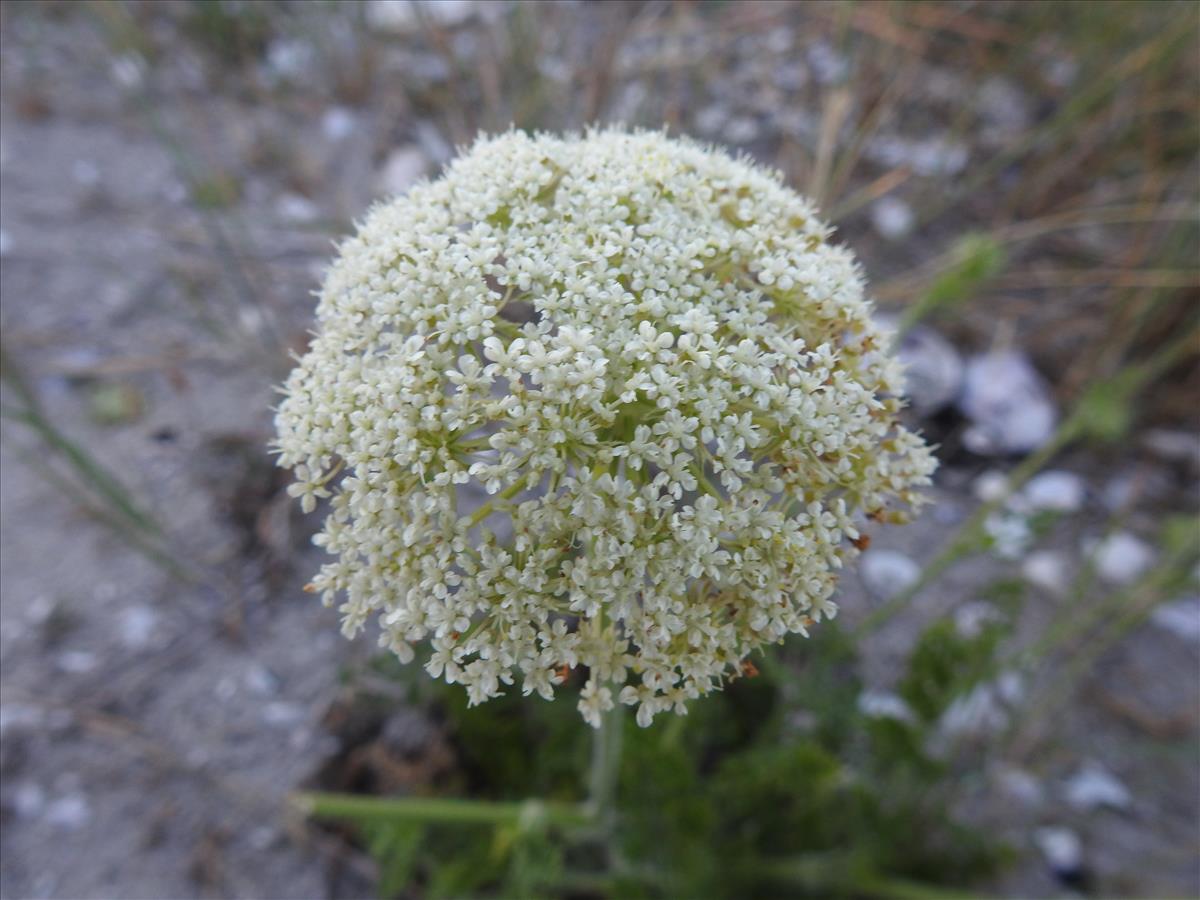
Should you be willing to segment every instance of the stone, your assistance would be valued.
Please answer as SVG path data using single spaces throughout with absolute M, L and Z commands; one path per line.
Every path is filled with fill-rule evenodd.
M 1065 880 L 1071 880 L 1077 878 L 1083 866 L 1083 844 L 1077 833 L 1070 829 L 1059 826 L 1048 826 L 1037 829 L 1034 833 L 1033 840 L 1053 872 L 1059 877 Z
M 1200 643 L 1200 596 L 1186 598 L 1161 605 L 1152 612 L 1150 620 L 1154 625 L 1175 635 L 1186 642 Z
M 885 599 L 900 593 L 909 588 L 919 580 L 921 573 L 921 567 L 917 562 L 904 554 L 894 550 L 882 549 L 873 549 L 865 552 L 860 559 L 859 568 L 860 576 L 868 591 L 878 599 Z
M 273 81 L 288 82 L 298 82 L 310 76 L 316 60 L 316 52 L 314 46 L 307 41 L 293 38 L 280 38 L 270 42 L 267 48 L 265 58 L 265 66 L 268 77 Z
M 1083 506 L 1086 495 L 1086 485 L 1083 479 L 1077 474 L 1062 470 L 1048 470 L 1040 473 L 1029 480 L 1022 491 L 1022 497 L 1033 510 L 1071 513 L 1079 511 Z
M 903 699 L 894 693 L 868 690 L 860 694 L 857 701 L 857 707 L 860 713 L 869 718 L 890 718 L 905 722 L 915 722 L 915 717 L 911 709 Z
M 406 145 L 395 149 L 389 154 L 377 178 L 377 182 L 380 193 L 390 196 L 402 194 L 427 172 L 427 160 L 423 151 L 415 145 Z
M 994 778 L 999 789 L 1007 797 L 1028 808 L 1040 807 L 1043 803 L 1045 798 L 1045 791 L 1037 778 L 1024 769 L 1005 765 L 1000 767 L 995 771 Z
M 475 0 L 437 0 L 433 2 L 422 2 L 419 11 L 412 0 L 371 0 L 366 4 L 365 17 L 368 28 L 378 32 L 402 34 L 420 29 L 422 16 L 432 24 L 448 27 L 464 23 L 476 10 Z
M 749 144 L 757 138 L 759 133 L 759 126 L 755 119 L 749 116 L 737 116 L 729 121 L 723 131 L 723 139 L 731 144 L 740 145 Z
M 34 732 L 40 729 L 45 723 L 46 718 L 45 711 L 40 707 L 15 702 L 0 704 L 0 739 L 5 739 L 15 735 Z
M 26 782 L 17 786 L 13 793 L 12 802 L 12 808 L 18 817 L 29 819 L 37 818 L 46 807 L 45 791 L 37 784 L 30 782 Z
M 972 601 L 958 607 L 954 613 L 955 628 L 959 635 L 967 639 L 978 637 L 988 625 L 1002 620 L 1001 614 L 992 604 L 982 601 Z
M 86 674 L 91 672 L 98 666 L 98 659 L 95 653 L 82 650 L 70 650 L 59 654 L 56 660 L 57 666 L 61 671 L 71 674 Z
M 152 643 L 158 626 L 159 618 L 157 613 L 145 606 L 135 606 L 122 610 L 118 617 L 118 632 L 121 643 L 129 649 L 143 649 Z
M 915 223 L 915 217 L 911 207 L 900 198 L 885 196 L 873 204 L 870 210 L 870 218 L 875 231 L 882 237 L 890 241 L 895 241 L 907 237 L 911 232 Z
M 849 67 L 846 57 L 834 48 L 828 41 L 818 40 L 809 46 L 806 56 L 809 65 L 817 81 L 822 84 L 828 84 L 840 82 L 846 77 Z
M 428 120 L 419 120 L 415 126 L 417 141 L 420 147 L 428 159 L 439 165 L 446 162 L 452 158 L 454 154 L 453 148 L 436 125 Z
M 91 809 L 85 796 L 80 793 L 73 793 L 58 798 L 45 807 L 44 821 L 54 827 L 66 830 L 76 830 L 88 824 L 91 818 Z
M 1191 472 L 1200 472 L 1200 434 L 1193 432 L 1164 429 L 1149 429 L 1142 435 L 1141 442 L 1144 447 L 1164 461 L 1184 464 Z
M 86 159 L 77 159 L 72 163 L 71 170 L 72 177 L 79 186 L 88 189 L 96 187 L 100 181 L 100 171 L 98 167 L 93 161 Z
M 339 142 L 349 136 L 357 125 L 356 115 L 349 109 L 339 106 L 333 106 L 326 110 L 322 117 L 321 126 L 324 136 L 331 142 Z
M 1004 499 L 1009 491 L 1009 482 L 1007 476 L 1002 472 L 993 469 L 983 472 L 972 484 L 972 493 L 980 500 L 986 503 L 998 502 Z
M 1105 581 L 1118 586 L 1131 584 L 1144 574 L 1153 564 L 1155 555 L 1153 549 L 1134 535 L 1125 531 L 1118 531 L 1104 538 L 1092 547 L 1097 574 Z
M 955 348 L 936 331 L 924 326 L 916 326 L 906 333 L 897 347 L 897 356 L 905 368 L 905 394 L 918 416 L 927 417 L 954 403 L 963 388 L 964 368 L 963 360 Z
M 290 725 L 298 722 L 304 718 L 304 711 L 302 707 L 296 704 L 282 701 L 277 701 L 266 704 L 263 711 L 263 720 L 267 725 L 278 726 Z
M 1029 547 L 1033 539 L 1033 533 L 1025 516 L 1008 511 L 996 511 L 986 517 L 983 528 L 992 541 L 992 551 L 1000 558 L 1014 560 L 1020 558 Z
M 1028 583 L 1052 595 L 1061 596 L 1065 594 L 1070 585 L 1069 562 L 1065 554 L 1055 551 L 1043 550 L 1031 553 L 1022 561 L 1021 574 Z
M 993 681 L 976 685 L 972 690 L 954 700 L 944 712 L 939 722 L 937 739 L 943 744 L 961 739 L 979 738 L 994 734 L 1007 728 L 1010 721 L 1010 711 L 1024 699 L 1025 691 L 1021 677 L 1017 672 L 1003 672 Z
M 254 663 L 246 671 L 244 678 L 244 683 L 249 690 L 261 696 L 273 696 L 279 692 L 280 680 L 271 670 L 260 664 Z
M 1091 811 L 1104 807 L 1120 811 L 1128 810 L 1132 802 L 1132 797 L 1127 787 L 1099 763 L 1088 761 L 1064 784 L 1064 797 L 1071 806 L 1082 811 Z
M 1028 453 L 1044 445 L 1054 433 L 1058 416 L 1048 388 L 1027 357 L 1014 349 L 975 356 L 967 361 L 959 409 L 971 423 L 962 438 L 968 450 L 979 455 L 1007 455 Z
M 290 222 L 305 224 L 315 221 L 320 215 L 319 207 L 310 200 L 298 194 L 288 192 L 280 197 L 276 206 L 280 218 Z
M 976 738 L 998 732 L 1007 727 L 1009 720 L 1008 714 L 1001 704 L 999 694 L 991 684 L 980 684 L 966 694 L 955 699 L 945 711 L 939 721 L 938 736 L 943 742 L 967 738 Z
M 866 144 L 865 155 L 874 162 L 889 168 L 909 167 L 918 175 L 931 177 L 956 175 L 965 168 L 969 159 L 968 147 L 961 142 L 937 136 L 915 140 L 894 135 L 878 135 Z

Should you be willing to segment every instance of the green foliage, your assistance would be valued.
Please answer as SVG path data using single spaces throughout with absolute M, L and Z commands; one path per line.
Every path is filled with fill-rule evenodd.
M 868 717 L 858 710 L 859 681 L 851 638 L 829 623 L 810 641 L 760 660 L 761 676 L 733 681 L 724 692 L 691 705 L 688 718 L 664 715 L 646 730 L 624 716 L 616 823 L 612 831 L 524 815 L 491 825 L 384 823 L 372 818 L 363 840 L 380 864 L 380 895 L 663 898 L 920 895 L 927 884 L 968 882 L 996 866 L 1002 851 L 954 821 L 948 811 L 949 764 L 926 753 L 930 728 L 953 698 L 988 673 L 1003 627 L 996 625 L 963 639 L 944 621 L 923 634 L 901 681 L 901 693 L 917 714 L 915 721 Z M 514 801 L 535 797 L 558 803 L 581 802 L 591 736 L 567 701 L 546 703 L 514 693 L 469 709 L 461 690 L 431 682 L 382 660 L 374 672 L 403 679 L 413 701 L 426 704 L 441 718 L 458 756 L 461 780 L 454 790 L 482 800 Z M 997 584 L 997 600 L 1003 608 L 1020 601 L 1011 585 Z
M 231 174 L 222 172 L 200 180 L 195 181 L 192 185 L 192 200 L 200 208 L 210 210 L 226 209 L 235 205 L 241 197 L 241 185 L 237 178 Z
M 944 620 L 936 623 L 924 633 L 913 653 L 908 672 L 900 685 L 900 695 L 923 720 L 932 723 L 954 699 L 990 672 L 995 648 L 1002 630 L 995 625 L 986 626 L 973 638 L 960 637 L 951 621 Z
M 971 234 L 960 239 L 952 250 L 950 262 L 935 278 L 924 295 L 905 313 L 900 328 L 902 332 L 931 315 L 952 309 L 976 296 L 988 281 L 997 275 L 1004 267 L 1006 260 L 1003 247 L 993 236 L 982 234 Z
M 241 64 L 261 54 L 271 36 L 271 4 L 241 0 L 191 0 L 183 24 L 183 31 L 199 45 L 225 63 Z
M 1113 378 L 1098 381 L 1091 385 L 1081 399 L 1078 410 L 1081 424 L 1085 435 L 1101 442 L 1113 443 L 1124 437 L 1130 428 L 1133 416 L 1132 404 L 1137 386 L 1136 369 L 1126 369 Z
M 389 822 L 362 825 L 369 852 L 379 865 L 378 890 L 381 896 L 390 897 L 401 893 L 413 877 L 415 865 L 425 832 L 424 826 L 406 822 L 400 823 Z

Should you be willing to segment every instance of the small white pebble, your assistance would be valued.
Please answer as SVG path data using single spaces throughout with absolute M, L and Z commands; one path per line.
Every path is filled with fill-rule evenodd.
M 122 611 L 118 619 L 118 625 L 121 643 L 131 649 L 140 649 L 149 645 L 152 641 L 158 625 L 158 615 L 153 610 L 143 606 L 133 606 Z
M 938 729 L 938 739 L 943 742 L 966 738 L 977 738 L 1003 730 L 1008 725 L 1009 716 L 999 701 L 999 694 L 992 684 L 979 684 L 968 693 L 954 700 L 941 716 Z
M 928 416 L 954 403 L 962 389 L 964 366 L 962 358 L 953 345 L 932 328 L 918 326 L 905 333 L 896 352 L 906 371 L 905 394 L 917 416 Z
M 132 90 L 141 86 L 144 79 L 146 67 L 139 53 L 130 52 L 114 58 L 110 66 L 110 72 L 115 82 L 121 87 L 127 90 Z
M 20 785 L 15 789 L 13 797 L 13 808 L 19 818 L 36 818 L 45 807 L 45 793 L 41 787 L 34 783 L 28 782 Z
M 729 115 L 728 109 L 722 105 L 713 104 L 705 107 L 696 114 L 696 127 L 699 132 L 708 134 L 715 133 L 721 130 L 728 119 Z
M 1070 513 L 1076 512 L 1082 508 L 1086 494 L 1086 486 L 1082 478 L 1074 473 L 1061 470 L 1047 470 L 1035 476 L 1025 485 L 1022 494 L 1029 506 L 1036 510 L 1052 511 Z
M 44 819 L 47 823 L 55 827 L 70 830 L 76 830 L 87 824 L 91 817 L 91 810 L 87 800 L 82 794 L 71 794 L 53 801 L 46 807 Z
M 969 639 L 976 637 L 981 634 L 987 625 L 1000 621 L 1002 617 L 999 612 L 993 605 L 983 601 L 972 601 L 957 608 L 954 613 L 954 617 L 956 629 L 960 636 Z
M 915 722 L 915 717 L 911 709 L 903 699 L 894 693 L 868 690 L 861 693 L 858 698 L 857 707 L 860 713 L 869 718 L 891 718 L 906 722 Z
M 57 664 L 60 670 L 72 674 L 85 674 L 94 670 L 99 662 L 95 652 L 74 650 L 61 653 L 57 659 Z
M 231 676 L 224 676 L 218 680 L 214 690 L 214 695 L 219 701 L 226 702 L 233 699 L 238 693 L 238 687 L 236 681 Z
M 1001 791 L 1008 797 L 1027 807 L 1038 807 L 1044 802 L 1044 791 L 1039 781 L 1030 773 L 1024 769 L 1008 766 L 1004 766 L 996 772 L 996 781 Z
M 1102 807 L 1106 807 L 1120 811 L 1128 808 L 1133 800 L 1127 787 L 1105 768 L 1096 762 L 1086 762 L 1066 783 L 1064 789 L 1065 798 L 1070 805 L 1082 811 L 1091 811 Z
M 1065 555 L 1056 551 L 1043 550 L 1030 553 L 1022 563 L 1021 571 L 1022 575 L 1028 583 L 1053 595 L 1059 596 L 1065 594 L 1071 583 L 1068 570 L 1069 562 Z
M 828 42 L 824 40 L 817 40 L 808 49 L 807 58 L 814 75 L 819 82 L 823 84 L 838 82 L 844 79 L 849 69 L 847 59 Z
M 1151 615 L 1151 620 L 1156 626 L 1174 634 L 1183 640 L 1194 643 L 1200 643 L 1200 595 L 1171 602 L 1158 607 Z
M 910 206 L 899 198 L 888 196 L 882 198 L 872 205 L 870 214 L 872 225 L 881 236 L 888 240 L 899 240 L 911 233 L 916 218 Z
M 1008 477 L 998 470 L 990 469 L 978 476 L 972 484 L 972 491 L 977 498 L 985 503 L 996 502 L 1002 499 L 1007 493 L 1009 489 Z
M 880 600 L 903 592 L 917 582 L 921 574 L 921 569 L 918 563 L 904 554 L 893 550 L 879 549 L 866 551 L 860 559 L 860 575 L 867 589 Z
M 333 142 L 338 142 L 350 135 L 356 126 L 356 118 L 353 112 L 343 107 L 335 106 L 328 109 L 323 115 L 321 124 L 323 133 L 327 139 Z
M 302 719 L 304 715 L 303 709 L 296 704 L 280 701 L 276 701 L 266 705 L 263 711 L 263 721 L 269 725 L 285 725 L 292 724 Z
M 757 123 L 751 116 L 739 116 L 729 121 L 722 136 L 731 144 L 747 144 L 753 141 L 759 134 L 759 128 Z
M 1027 453 L 1044 445 L 1054 432 L 1058 416 L 1049 389 L 1044 380 L 1026 356 L 1014 350 L 990 352 L 970 358 L 966 364 L 963 390 L 959 400 L 959 408 L 972 423 L 963 436 L 964 445 L 972 452 L 983 455 L 1003 455 Z
M 45 711 L 40 707 L 17 703 L 7 703 L 0 706 L 0 739 L 11 733 L 35 730 L 41 727 L 45 721 Z
M 1019 514 L 1004 512 L 994 512 L 985 519 L 984 529 L 992 540 L 992 550 L 1000 558 L 1013 560 L 1018 559 L 1026 552 L 1033 538 L 1033 534 L 1025 517 Z
M 1017 671 L 1007 671 L 1000 674 L 994 683 L 998 698 L 1011 707 L 1017 705 L 1023 701 L 1025 697 L 1024 679 Z
M 1082 865 L 1083 857 L 1083 848 L 1082 841 L 1076 833 L 1068 828 L 1057 826 L 1038 828 L 1034 833 L 1034 842 L 1054 872 L 1061 874 L 1069 874 L 1078 872 Z
M 288 193 L 279 198 L 277 205 L 278 215 L 286 221 L 298 223 L 310 223 L 317 219 L 320 213 L 319 209 L 313 202 L 298 194 Z
M 410 145 L 395 149 L 388 156 L 377 179 L 380 192 L 386 195 L 398 195 L 408 190 L 427 171 L 427 158 L 420 148 Z
M 276 694 L 279 688 L 279 678 L 266 667 L 259 664 L 253 664 L 247 670 L 244 679 L 246 686 L 252 691 L 263 696 L 270 696 Z
M 1151 547 L 1129 532 L 1122 531 L 1111 534 L 1094 546 L 1094 561 L 1097 572 L 1103 580 L 1116 585 L 1126 585 L 1135 581 L 1150 568 L 1154 560 L 1154 552 Z
M 71 174 L 76 183 L 82 187 L 87 188 L 95 187 L 100 182 L 100 171 L 97 165 L 89 159 L 78 159 L 73 162 L 71 168 Z

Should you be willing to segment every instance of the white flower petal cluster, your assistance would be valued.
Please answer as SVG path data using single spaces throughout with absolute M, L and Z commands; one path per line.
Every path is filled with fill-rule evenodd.
M 347 637 L 375 618 L 385 644 L 406 662 L 427 644 L 429 674 L 461 685 L 480 703 L 514 683 L 549 700 L 577 666 L 587 668 L 578 708 L 593 726 L 615 702 L 637 706 L 640 725 L 737 677 L 749 652 L 832 615 L 836 574 L 859 543 L 853 516 L 900 519 L 935 466 L 923 441 L 896 423 L 902 379 L 864 297 L 860 270 L 804 199 L 782 185 L 779 175 L 699 144 L 654 133 L 606 130 L 565 137 L 514 132 L 480 140 L 438 179 L 373 209 L 327 274 L 312 343 L 288 380 L 277 418 L 279 462 L 294 469 L 305 510 L 328 496 L 331 510 L 316 541 L 334 556 L 312 583 L 328 604 L 339 598 Z

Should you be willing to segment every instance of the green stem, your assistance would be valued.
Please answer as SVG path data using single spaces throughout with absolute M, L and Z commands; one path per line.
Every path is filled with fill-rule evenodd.
M 314 792 L 295 795 L 294 802 L 305 815 L 327 818 L 344 818 L 362 822 L 404 822 L 479 825 L 513 824 L 537 818 L 554 825 L 570 827 L 589 825 L 592 820 L 587 809 L 577 804 L 550 803 L 534 800 L 519 802 L 497 802 L 450 798 L 424 797 L 397 797 L 385 798 L 347 794 Z
M 587 807 L 593 818 L 607 834 L 611 831 L 616 810 L 615 801 L 620 762 L 623 723 L 622 719 L 623 707 L 619 702 L 615 702 L 613 708 L 602 714 L 601 726 L 594 730 L 589 778 L 589 795 Z
M 524 479 L 519 479 L 510 485 L 493 500 L 484 504 L 473 514 L 468 523 L 467 529 L 473 528 L 494 511 L 498 501 L 511 499 L 524 487 Z

